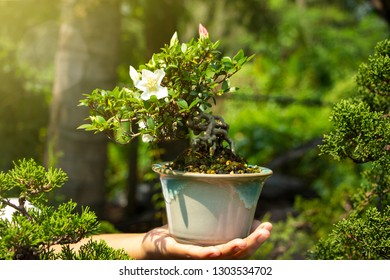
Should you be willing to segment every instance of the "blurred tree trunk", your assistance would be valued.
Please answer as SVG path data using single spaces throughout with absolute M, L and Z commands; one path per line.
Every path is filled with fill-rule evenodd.
M 176 31 L 178 31 L 179 20 L 186 16 L 186 10 L 184 1 L 161 0 L 159 1 L 150 0 L 146 1 L 144 18 L 146 42 L 146 51 L 149 59 L 155 52 L 159 52 L 162 47 L 166 44 L 169 44 L 171 38 Z M 171 141 L 158 145 L 162 152 L 160 160 L 167 161 L 175 159 L 189 144 L 187 140 L 179 140 L 172 142 Z M 196 33 L 198 29 L 198 25 L 194 25 L 194 32 Z
M 80 205 L 88 205 L 100 216 L 103 210 L 105 191 L 105 172 L 107 159 L 106 144 L 106 138 L 102 135 L 98 135 L 76 129 L 88 115 L 88 110 L 77 106 L 84 93 L 89 93 L 96 88 L 104 88 L 111 89 L 115 85 L 119 51 L 120 21 L 119 0 L 108 0 L 104 1 L 94 0 L 63 0 L 61 9 L 62 21 L 59 36 L 59 43 L 56 56 L 56 66 L 47 145 L 45 160 L 48 165 L 52 164 L 63 169 L 69 175 L 69 181 L 59 192 L 66 199 L 72 199 Z
M 178 26 L 179 18 L 185 16 L 185 4 L 183 1 L 161 0 L 157 1 L 153 0 L 147 0 L 144 7 L 145 11 L 143 19 L 145 27 L 146 46 L 147 58 L 149 59 L 153 53 L 158 52 L 165 44 L 169 44 L 171 38 L 174 32 L 178 30 Z
M 167 42 L 168 44 L 171 37 L 177 29 L 177 25 L 178 17 L 182 12 L 184 8 L 183 3 L 169 0 L 161 0 L 157 1 L 153 0 L 148 0 L 141 4 L 144 11 L 142 19 L 145 29 L 145 36 L 146 44 L 145 57 L 148 61 L 152 56 L 154 52 L 158 52 Z M 137 202 L 135 197 L 136 195 L 136 190 L 139 183 L 138 172 L 138 151 L 139 143 L 137 139 L 129 143 L 128 174 L 128 186 L 127 201 L 126 216 L 129 217 L 136 214 Z M 178 149 L 177 145 L 173 144 L 163 148 L 167 153 Z

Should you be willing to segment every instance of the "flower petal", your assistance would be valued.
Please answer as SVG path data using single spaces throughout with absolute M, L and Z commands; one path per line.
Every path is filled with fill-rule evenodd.
M 157 99 L 161 99 L 167 97 L 168 95 L 168 89 L 165 87 L 159 87 L 159 89 L 157 93 L 156 94 Z
M 147 80 L 152 78 L 156 75 L 151 71 L 146 69 L 143 69 L 142 72 L 142 80 Z
M 130 76 L 133 81 L 134 85 L 136 85 L 139 81 L 139 74 L 135 68 L 131 66 L 130 65 L 129 74 Z
M 143 80 L 139 81 L 135 86 L 135 87 L 144 92 L 147 91 L 148 91 L 147 81 Z M 142 95 L 141 96 L 142 98 Z
M 141 95 L 141 99 L 146 101 L 149 100 L 152 94 L 148 91 L 144 91 Z
M 165 75 L 165 71 L 163 69 L 159 69 L 154 72 L 154 73 L 159 85 L 161 84 L 162 80 L 163 79 Z
M 151 142 L 152 142 L 154 138 L 149 134 L 143 134 L 142 137 L 142 141 L 146 143 Z
M 144 129 L 147 127 L 145 121 L 140 121 L 139 124 L 139 128 Z

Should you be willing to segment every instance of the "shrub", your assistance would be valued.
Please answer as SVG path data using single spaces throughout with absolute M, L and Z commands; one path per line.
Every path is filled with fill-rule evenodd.
M 13 168 L 6 173 L 0 172 L 0 259 L 129 259 L 128 255 L 124 251 L 111 248 L 104 242 L 90 241 L 77 252 L 70 248 L 69 244 L 75 243 L 97 232 L 100 225 L 95 214 L 86 207 L 81 209 L 81 213 L 75 213 L 76 203 L 71 201 L 60 204 L 57 208 L 48 204 L 48 195 L 53 189 L 61 187 L 67 181 L 67 176 L 61 169 L 45 168 L 37 164 L 33 159 L 28 160 L 21 160 L 15 163 Z M 13 213 L 7 217 L 4 212 L 8 209 L 12 209 Z M 55 246 L 63 248 L 58 252 L 54 251 Z

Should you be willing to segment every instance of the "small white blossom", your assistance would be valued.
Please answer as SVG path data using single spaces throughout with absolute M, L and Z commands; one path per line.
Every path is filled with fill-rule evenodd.
M 181 50 L 184 54 L 187 50 L 187 45 L 184 43 L 183 42 L 181 46 Z
M 159 99 L 164 98 L 168 96 L 168 89 L 165 87 L 161 86 L 161 84 L 162 80 L 165 75 L 165 74 L 164 70 L 160 69 L 158 69 L 154 72 L 144 69 L 142 71 L 142 79 L 136 83 L 133 78 L 133 80 L 135 84 L 135 87 L 139 89 L 143 92 L 141 95 L 141 99 L 145 100 L 149 100 L 152 95 L 154 95 Z
M 152 142 L 154 138 L 152 135 L 148 134 L 143 134 L 142 137 L 142 141 L 146 143 Z M 146 122 L 142 120 L 142 121 L 139 122 L 138 125 L 140 129 L 146 129 L 147 127 L 147 126 Z
M 144 121 L 140 121 L 139 123 L 139 127 L 142 129 L 145 129 L 147 127 L 145 122 Z
M 152 142 L 154 138 L 149 134 L 143 134 L 142 137 L 142 141 L 146 143 Z

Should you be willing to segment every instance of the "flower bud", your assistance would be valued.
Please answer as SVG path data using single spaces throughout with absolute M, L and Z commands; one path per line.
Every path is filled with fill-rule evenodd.
M 176 44 L 178 41 L 179 43 L 177 32 L 175 32 L 172 37 L 170 41 L 170 46 L 172 46 Z
M 209 36 L 207 29 L 201 24 L 199 24 L 199 35 L 201 39 L 206 38 L 210 37 Z

